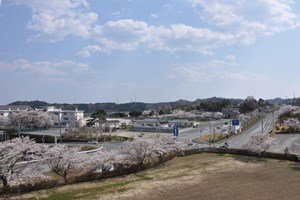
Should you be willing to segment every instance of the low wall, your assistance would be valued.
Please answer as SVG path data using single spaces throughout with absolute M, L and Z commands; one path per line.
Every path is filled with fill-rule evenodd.
M 148 169 L 155 167 L 163 163 L 176 157 L 176 156 L 175 152 L 174 154 L 170 154 L 166 155 L 163 159 L 160 159 L 155 162 L 145 164 L 137 165 L 139 164 L 133 165 L 128 165 L 125 167 L 110 171 L 98 172 L 95 173 L 94 170 L 89 171 L 81 176 L 73 177 L 68 178 L 68 183 L 66 184 L 73 184 L 83 182 L 87 182 L 92 181 L 109 178 L 121 176 L 135 173 Z M 0 194 L 9 194 L 24 193 L 34 191 L 36 190 L 49 189 L 60 186 L 66 185 L 62 180 L 46 180 L 42 181 L 37 184 L 34 185 L 30 184 L 26 184 L 8 188 L 5 191 L 0 189 Z
M 248 150 L 244 149 L 224 148 L 202 148 L 200 149 L 193 149 L 187 150 L 185 151 L 183 156 L 184 156 L 201 153 L 222 153 L 238 155 L 251 156 L 259 157 L 264 158 L 274 159 L 281 160 L 286 160 L 290 161 L 299 162 L 300 161 L 297 155 L 293 154 L 289 154 L 270 152 L 266 152 L 262 153 L 256 152 L 252 152 Z M 183 155 L 179 155 L 177 156 L 181 156 Z
M 109 178 L 126 175 L 139 172 L 140 171 L 155 167 L 162 163 L 172 159 L 178 156 L 178 157 L 185 156 L 202 153 L 216 153 L 240 155 L 248 156 L 252 156 L 271 159 L 284 160 L 299 162 L 297 155 L 293 154 L 288 154 L 269 152 L 262 153 L 262 154 L 243 149 L 223 148 L 202 148 L 200 149 L 190 149 L 183 152 L 178 155 L 174 154 L 170 154 L 166 156 L 162 159 L 160 159 L 155 162 L 150 163 L 141 165 L 128 165 L 118 169 L 110 171 L 98 172 L 94 172 L 94 170 L 89 171 L 86 173 L 78 177 L 72 177 L 68 179 L 68 184 L 92 181 Z M 30 191 L 53 188 L 59 186 L 66 185 L 60 181 L 56 180 L 47 180 L 35 185 L 21 185 L 17 187 L 12 187 L 8 190 L 4 192 L 8 193 L 15 194 L 16 192 L 21 193 L 30 192 Z M 2 195 L 4 191 L 0 191 Z

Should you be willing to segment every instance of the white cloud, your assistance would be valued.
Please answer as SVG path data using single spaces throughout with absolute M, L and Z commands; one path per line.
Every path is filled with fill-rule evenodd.
M 173 77 L 182 77 L 186 78 L 188 82 L 207 82 L 211 81 L 212 75 L 205 72 L 205 71 L 198 69 L 200 68 L 191 67 L 179 66 L 181 67 L 177 67 L 174 69 L 174 73 Z
M 103 25 L 96 26 L 94 31 L 95 33 L 94 37 L 102 43 L 107 49 L 112 50 L 116 49 L 123 50 L 134 50 L 140 47 L 145 42 L 149 41 L 149 29 L 148 24 L 142 21 L 124 20 L 119 20 L 117 21 L 110 21 Z
M 209 61 L 201 63 L 189 63 L 184 65 L 189 66 L 189 68 L 194 69 L 198 71 L 199 70 L 214 70 L 220 68 L 228 69 L 232 69 L 232 67 L 236 67 L 240 65 L 237 60 L 237 58 L 233 55 L 228 55 L 224 58 L 226 59 L 213 59 Z
M 98 15 L 95 13 L 87 11 L 89 5 L 87 0 L 63 0 L 65 1 L 57 0 L 12 0 L 12 2 L 18 5 L 24 5 L 30 7 L 32 10 L 32 17 L 27 26 L 28 29 L 38 33 L 34 35 L 31 35 L 28 39 L 29 42 L 36 41 L 47 41 L 54 42 L 62 40 L 69 35 L 74 35 L 79 36 L 83 38 L 89 38 L 92 30 L 97 20 Z
M 157 14 L 151 13 L 150 16 L 152 19 L 158 19 L 159 17 Z
M 94 71 L 91 66 L 85 63 L 79 63 L 74 61 L 68 60 L 64 60 L 59 62 L 41 61 L 31 61 L 24 59 L 20 59 L 10 62 L 8 62 L 0 61 L 0 71 L 17 72 L 32 73 L 47 76 L 64 76 L 69 74 L 73 72 L 85 72 L 89 73 Z
M 171 76 L 169 77 L 174 78 L 183 78 L 188 82 L 192 82 L 196 83 L 201 82 L 213 82 L 223 80 L 236 81 L 240 82 L 241 81 L 248 81 L 253 80 L 251 81 L 260 80 L 264 80 L 267 78 L 265 75 L 259 74 L 255 74 L 247 72 L 240 72 L 229 70 L 223 69 L 225 70 L 215 70 L 215 67 L 226 66 L 235 66 L 239 64 L 237 64 L 235 56 L 231 55 L 230 55 L 226 57 L 226 60 L 214 60 L 209 62 L 205 64 L 201 64 L 197 66 L 179 66 L 175 67 Z
M 114 16 L 117 16 L 121 14 L 121 12 L 119 11 L 114 12 L 110 13 Z
M 213 82 L 222 80 L 239 81 L 245 81 L 256 78 L 261 78 L 266 76 L 256 74 L 252 74 L 245 72 L 237 72 L 223 71 L 219 72 L 217 71 L 213 72 L 207 71 L 201 68 L 191 67 L 181 66 L 174 68 L 174 72 L 172 76 L 173 78 L 177 78 L 181 77 L 185 79 L 187 83 L 188 82 Z
M 83 57 L 90 57 L 92 53 L 98 53 L 96 52 L 101 53 L 109 54 L 112 53 L 108 50 L 104 49 L 97 45 L 87 45 L 89 46 L 85 46 L 82 50 L 78 52 L 78 56 L 79 55 Z
M 84 39 L 96 40 L 101 50 L 88 47 L 84 47 L 78 54 L 87 57 L 96 52 L 110 53 L 110 51 L 117 50 L 129 51 L 141 49 L 149 50 L 166 51 L 173 53 L 180 51 L 189 51 L 198 52 L 207 55 L 213 55 L 217 48 L 238 44 L 248 45 L 254 43 L 257 37 L 268 36 L 281 31 L 292 29 L 298 26 L 298 20 L 291 7 L 293 2 L 285 0 L 255 0 L 251 1 L 241 0 L 187 0 L 204 23 L 199 27 L 183 24 L 174 24 L 157 26 L 151 25 L 144 21 L 139 21 L 131 19 L 124 19 L 113 21 L 109 21 L 104 24 L 97 23 L 98 15 L 93 12 L 89 12 L 89 5 L 87 0 L 18 0 L 12 0 L 13 3 L 19 5 L 26 5 L 32 9 L 32 17 L 27 26 L 29 30 L 36 32 L 36 34 L 30 36 L 27 41 L 45 41 L 56 42 L 62 40 L 67 36 L 72 35 L 78 36 Z M 170 4 L 164 4 L 163 7 L 166 11 L 166 15 L 174 7 Z M 151 12 L 150 17 L 156 18 L 159 16 Z M 121 12 L 116 12 L 112 15 L 119 15 Z M 209 24 L 204 28 L 203 24 Z
M 163 7 L 165 11 L 165 15 L 167 15 L 172 11 L 173 7 L 171 4 L 164 4 Z
M 239 36 L 215 31 L 205 28 L 196 28 L 182 24 L 173 24 L 168 27 L 162 26 L 152 26 L 143 21 L 137 21 L 130 19 L 126 19 L 127 20 L 110 21 L 103 25 L 97 25 L 94 30 L 95 34 L 94 36 L 106 49 L 113 50 L 117 49 L 120 50 L 135 50 L 143 47 L 150 50 L 155 50 L 172 52 L 181 51 L 193 51 L 205 54 L 213 54 L 213 49 L 219 46 L 225 45 L 236 41 Z
M 254 0 L 252 1 L 240 0 L 187 0 L 194 8 L 203 21 L 208 22 L 215 29 L 233 33 L 239 35 L 243 44 L 250 44 L 254 43 L 256 38 L 260 36 L 267 36 L 279 32 L 295 28 L 298 24 L 298 20 L 291 7 L 293 1 L 279 0 Z
M 225 71 L 223 72 L 218 72 L 214 74 L 214 77 L 218 79 L 223 79 L 237 81 L 244 81 L 251 76 L 252 76 L 252 75 L 244 73 L 232 72 Z
M 226 60 L 216 59 L 211 61 L 206 64 L 204 64 L 205 67 L 214 68 L 218 67 L 231 66 L 236 66 L 240 65 L 238 64 L 235 56 L 233 55 L 227 55 L 225 59 Z

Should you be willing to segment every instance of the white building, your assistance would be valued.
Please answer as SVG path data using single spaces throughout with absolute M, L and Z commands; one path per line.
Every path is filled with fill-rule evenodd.
M 28 111 L 33 110 L 30 106 L 18 105 L 10 105 L 6 106 L 0 106 L 0 115 L 7 117 L 9 117 L 10 114 L 19 112 L 24 111 Z
M 120 121 L 116 119 L 107 119 L 107 121 L 105 123 L 105 130 L 110 131 L 115 130 L 120 128 Z
M 59 123 L 65 125 L 73 127 L 86 125 L 85 124 L 84 119 L 84 111 L 78 110 L 79 109 L 71 110 L 64 110 L 56 108 L 52 106 L 48 107 L 47 106 L 46 112 L 48 112 L 58 116 Z
M 175 119 L 173 120 L 169 120 L 168 123 L 170 127 L 174 127 L 174 125 L 181 127 L 195 127 L 198 123 L 195 121 L 190 121 L 187 119 Z
M 156 118 L 145 118 L 147 119 L 135 120 L 133 122 L 133 128 L 159 128 L 157 127 L 165 128 L 169 128 L 169 126 L 167 122 L 166 121 L 162 121 Z
M 105 120 L 110 121 L 119 121 L 118 125 L 116 125 L 118 129 L 119 128 L 122 126 L 132 126 L 132 121 L 131 119 L 123 118 L 108 118 Z
M 106 118 L 106 120 L 103 124 L 99 124 L 99 122 L 95 122 L 95 124 L 93 125 L 95 128 L 99 128 L 106 131 L 111 131 L 122 128 L 120 127 L 123 126 L 130 126 L 132 125 L 132 121 L 130 119 L 116 118 Z M 89 117 L 86 117 L 84 118 L 85 124 L 91 120 L 93 118 Z

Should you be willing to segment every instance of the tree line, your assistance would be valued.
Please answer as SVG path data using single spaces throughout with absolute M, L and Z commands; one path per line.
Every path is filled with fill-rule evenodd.
M 55 115 L 51 113 L 42 111 L 22 111 L 18 112 L 14 112 L 7 117 L 2 115 L 0 115 L 0 126 L 11 126 L 15 128 L 20 126 L 24 128 L 38 129 L 40 128 L 47 129 L 58 123 L 58 116 Z
M 80 151 L 77 147 L 69 147 L 60 144 L 55 146 L 51 146 L 39 144 L 27 137 L 20 137 L 0 143 L 0 177 L 4 190 L 8 190 L 10 187 L 22 184 L 35 184 L 43 180 L 51 179 L 49 172 L 55 173 L 62 178 L 64 183 L 68 183 L 69 174 L 78 172 L 88 167 L 97 167 L 101 172 L 119 168 L 125 168 L 131 165 L 141 165 L 159 160 L 163 160 L 167 154 L 180 152 L 184 150 L 186 146 L 169 138 L 163 138 L 152 140 L 139 139 L 132 142 L 128 142 L 123 148 L 117 149 L 111 151 L 105 150 L 97 151 L 90 155 Z
M 51 104 L 46 102 L 38 101 L 19 101 L 11 103 L 10 105 L 28 105 L 34 108 L 42 108 L 46 106 L 53 106 L 67 110 L 72 110 L 77 109 L 82 110 L 87 114 L 91 114 L 96 112 L 99 110 L 109 111 L 113 111 L 117 113 L 112 115 L 112 117 L 126 117 L 125 112 L 129 112 L 131 117 L 135 117 L 140 116 L 141 112 L 145 110 L 152 110 L 156 112 L 156 114 L 170 114 L 174 110 L 180 110 L 187 111 L 196 110 L 208 112 L 222 112 L 223 108 L 231 107 L 240 109 L 240 113 L 245 113 L 250 112 L 256 109 L 262 108 L 271 104 L 267 103 L 269 102 L 262 99 L 257 100 L 253 97 L 248 97 L 244 100 L 236 99 L 214 98 L 207 99 L 203 100 L 197 100 L 193 102 L 186 101 L 182 101 L 161 103 L 148 103 L 136 102 L 120 104 L 112 103 L 78 104 Z

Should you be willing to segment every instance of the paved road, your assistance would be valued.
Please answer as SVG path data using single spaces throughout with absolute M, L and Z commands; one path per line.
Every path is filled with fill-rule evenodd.
M 218 120 L 207 122 L 202 122 L 198 127 L 194 128 L 189 128 L 181 129 L 179 132 L 179 136 L 178 140 L 187 144 L 191 144 L 197 147 L 206 147 L 208 146 L 205 142 L 201 143 L 197 143 L 193 142 L 193 139 L 198 138 L 201 136 L 208 135 L 209 135 L 212 130 L 217 127 L 222 127 L 227 125 L 224 124 L 230 122 L 230 120 L 228 119 L 220 119 L 222 120 Z
M 277 112 L 264 114 L 263 120 L 259 121 L 251 127 L 243 131 L 242 133 L 230 138 L 226 141 L 215 144 L 216 148 L 217 147 L 224 145 L 224 142 L 228 142 L 229 146 L 233 148 L 241 148 L 250 140 L 252 136 L 266 134 L 273 130 L 273 123 L 277 120 L 278 116 L 285 111 L 284 107 Z M 179 134 L 178 140 L 187 144 L 192 144 L 198 147 L 203 147 L 208 146 L 207 143 L 201 142 L 198 143 L 192 142 L 192 140 L 201 136 L 210 134 L 211 130 L 216 127 L 224 127 L 225 123 L 231 121 L 227 119 L 223 119 L 209 122 L 202 122 L 198 127 L 194 128 L 188 128 L 180 129 Z M 278 145 L 274 147 L 270 148 L 270 151 L 279 152 L 283 152 L 286 146 L 292 152 L 300 152 L 300 134 L 291 134 L 289 135 L 277 135 Z M 124 147 L 127 143 L 119 142 L 105 142 L 95 145 L 101 147 L 102 146 L 108 150 L 115 149 L 120 147 Z M 125 131 L 116 133 L 122 135 L 127 136 L 136 137 L 141 134 L 138 132 L 131 132 Z M 159 134 L 155 133 L 145 133 L 144 138 L 150 138 L 155 137 Z M 86 143 L 64 143 L 70 145 L 86 145 Z M 162 136 L 168 136 L 172 137 L 174 135 L 171 133 L 163 133 Z
M 230 147 L 237 148 L 241 148 L 252 136 L 266 134 L 272 131 L 273 129 L 273 118 L 275 122 L 277 120 L 279 115 L 286 111 L 286 107 L 282 107 L 278 112 L 270 113 L 265 116 L 263 120 L 255 124 L 250 128 L 239 135 L 228 140 Z M 285 148 L 288 147 L 289 151 L 292 153 L 300 153 L 300 134 L 277 134 L 275 137 L 277 138 L 277 142 L 278 144 L 271 147 L 268 151 L 275 152 L 279 152 L 283 153 Z M 224 142 L 219 144 L 223 146 Z
M 230 147 L 235 148 L 242 148 L 251 138 L 253 136 L 266 134 L 272 131 L 274 126 L 274 122 L 278 119 L 278 116 L 284 112 L 285 112 L 285 106 L 278 111 L 264 114 L 264 118 L 256 123 L 252 126 L 241 133 L 233 137 L 232 137 L 225 141 L 215 144 L 216 147 L 222 146 L 226 142 L 228 143 Z M 296 150 L 300 152 L 300 135 L 290 135 L 288 136 L 278 135 L 275 137 L 277 137 L 279 141 L 279 145 L 274 147 L 270 149 L 270 151 L 281 152 L 283 152 L 285 147 L 288 146 L 292 151 L 292 149 L 296 151 Z M 201 134 L 209 134 L 210 130 L 209 125 L 208 127 L 207 125 L 203 127 L 203 133 Z M 192 141 L 191 139 L 199 138 L 199 129 L 194 131 L 198 131 L 198 135 L 194 133 L 190 134 L 190 140 Z M 187 136 L 187 134 L 183 134 L 183 136 Z M 201 142 L 200 145 L 201 147 Z
M 260 121 L 255 124 L 251 127 L 239 134 L 225 141 L 216 144 L 216 147 L 222 146 L 226 142 L 228 143 L 230 147 L 235 148 L 241 148 L 250 140 L 252 136 L 261 135 L 269 133 L 273 130 L 274 122 L 275 121 L 277 120 L 279 115 L 286 111 L 286 110 L 285 106 L 278 111 L 271 113 L 265 114 L 264 118 Z M 276 152 L 284 152 L 284 150 L 287 146 L 291 153 L 300 153 L 300 134 L 279 134 L 275 136 L 277 138 L 277 142 L 278 144 L 270 148 L 269 151 Z
M 252 136 L 263 135 L 268 133 L 272 131 L 273 129 L 273 124 L 276 119 L 277 119 L 278 115 L 278 113 L 268 113 L 267 115 L 266 113 L 263 119 L 264 120 L 259 121 L 256 123 L 251 127 L 247 129 L 240 134 L 236 135 L 236 136 L 231 138 L 227 141 L 230 146 L 231 147 L 236 148 L 240 148 L 244 146 L 251 138 Z M 223 142 L 222 142 L 217 145 L 222 145 L 225 143 Z
M 288 147 L 289 152 L 294 153 L 300 154 L 300 134 L 298 133 L 296 134 L 277 134 L 276 136 L 278 144 L 275 146 L 270 148 L 270 151 L 279 152 L 284 152 L 285 148 Z

